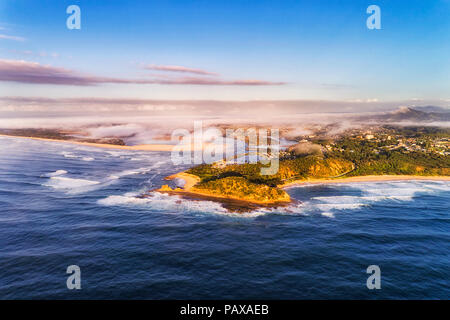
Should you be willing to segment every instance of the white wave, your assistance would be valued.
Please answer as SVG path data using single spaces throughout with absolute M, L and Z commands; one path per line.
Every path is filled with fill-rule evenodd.
M 367 197 L 375 197 L 379 200 L 383 200 L 387 199 L 391 200 L 408 201 L 412 201 L 417 194 L 431 194 L 443 191 L 450 191 L 450 183 L 444 181 L 440 182 L 433 182 L 431 183 L 427 181 L 413 180 L 414 181 L 401 182 L 379 183 L 373 183 L 359 184 L 355 186 L 367 195 Z
M 122 177 L 139 174 L 144 174 L 149 172 L 153 170 L 154 169 L 159 168 L 166 162 L 160 161 L 158 162 L 157 162 L 152 165 L 145 167 L 134 169 L 130 169 L 124 170 L 120 172 L 111 174 L 108 178 L 109 179 L 114 180 L 118 179 Z
M 258 211 L 244 212 L 240 213 L 238 212 L 234 212 L 226 210 L 227 211 L 214 212 L 215 214 L 219 214 L 223 216 L 226 216 L 236 218 L 254 218 L 268 214 L 265 212 Z
M 329 204 L 343 205 L 348 204 L 368 204 L 389 199 L 394 200 L 409 201 L 413 199 L 413 195 L 369 195 L 367 196 L 332 196 L 312 197 L 311 200 L 316 200 L 322 203 Z
M 160 212 L 171 213 L 175 213 L 179 212 L 188 213 L 217 214 L 233 217 L 252 218 L 265 214 L 262 212 L 254 212 L 240 213 L 230 212 L 226 209 L 218 202 L 202 200 L 186 200 L 178 196 L 170 195 L 155 192 L 144 198 L 137 197 L 137 193 L 129 193 L 122 195 L 113 195 L 97 201 L 98 204 L 106 206 L 138 206 Z
M 306 203 L 294 203 L 287 206 L 274 207 L 264 208 L 260 208 L 255 211 L 256 213 L 263 214 L 268 214 L 287 215 L 301 215 L 305 216 L 309 215 L 308 208 L 309 207 L 304 204 Z
M 356 210 L 362 207 L 371 205 L 381 201 L 399 201 L 403 202 L 412 201 L 417 194 L 428 194 L 437 192 L 450 191 L 450 183 L 446 182 L 413 181 L 403 182 L 380 182 L 352 183 L 337 185 L 326 186 L 337 191 L 345 190 L 360 193 L 360 195 L 319 196 L 310 198 L 301 205 L 304 212 L 313 212 L 318 211 L 321 215 L 330 217 L 346 210 Z M 305 187 L 315 187 L 310 185 Z
M 158 161 L 149 166 L 135 169 L 130 169 L 119 172 L 100 179 L 99 181 L 88 178 L 68 177 L 63 175 L 67 174 L 67 170 L 58 170 L 53 172 L 42 176 L 50 178 L 45 182 L 42 185 L 71 194 L 78 194 L 92 191 L 96 189 L 110 185 L 122 177 L 137 174 L 144 174 L 159 167 L 165 163 L 162 161 Z M 77 158 L 78 156 L 64 151 L 63 156 L 71 158 Z M 92 157 L 88 159 L 81 159 L 85 161 L 90 161 L 94 160 Z
M 312 197 L 311 200 L 316 200 L 327 203 L 341 203 L 350 201 L 354 201 L 361 198 L 362 197 L 354 196 L 320 196 L 318 197 Z
M 95 158 L 87 156 L 83 156 L 74 154 L 71 152 L 64 151 L 59 154 L 63 155 L 65 158 L 74 159 L 81 159 L 83 161 L 94 161 L 95 159 Z
M 440 182 L 436 181 L 436 182 L 424 184 L 424 187 L 431 190 L 436 191 L 450 191 L 450 182 L 448 181 L 444 181 Z
M 360 194 L 356 195 L 336 195 L 312 197 L 299 204 L 293 204 L 287 207 L 274 208 L 268 209 L 266 208 L 257 210 L 260 212 L 280 214 L 299 215 L 320 214 L 325 217 L 334 218 L 336 214 L 341 214 L 347 211 L 357 210 L 363 207 L 372 205 L 378 202 L 386 201 L 405 202 L 412 201 L 417 194 L 427 194 L 445 191 L 450 191 L 450 182 L 439 182 L 418 181 L 380 182 L 352 183 L 326 186 L 331 189 L 330 193 L 340 192 L 344 190 Z M 314 188 L 318 185 L 303 185 L 299 188 Z
M 130 156 L 134 155 L 134 153 L 129 151 L 123 150 L 119 151 L 107 150 L 106 153 L 113 157 L 119 157 Z
M 331 212 L 322 212 L 321 215 L 326 217 L 333 218 L 335 217 L 333 213 Z
M 357 209 L 363 206 L 366 206 L 366 204 L 360 203 L 328 203 L 326 204 L 315 204 L 315 207 L 321 211 L 340 210 L 346 210 Z
M 219 203 L 208 201 L 185 200 L 177 196 L 169 195 L 155 192 L 144 198 L 140 198 L 136 196 L 136 193 L 127 193 L 123 195 L 113 195 L 98 201 L 99 204 L 110 206 L 111 205 L 147 205 L 154 210 L 163 211 L 198 211 L 202 212 L 213 211 L 226 211 Z
M 69 152 L 64 151 L 59 154 L 63 155 L 66 158 L 77 158 L 79 157 L 70 152 Z
M 139 204 L 144 205 L 142 204 L 146 204 L 150 201 L 146 198 L 138 198 L 133 196 L 129 196 L 121 195 L 123 196 L 117 195 L 115 196 L 109 196 L 106 198 L 98 200 L 98 204 L 109 206 L 125 205 L 130 204 Z
M 139 169 L 134 169 L 126 170 L 113 174 L 108 177 L 110 179 L 118 179 L 118 178 L 132 175 L 141 174 L 145 173 L 151 170 L 150 168 L 141 168 Z
M 43 184 L 43 185 L 54 188 L 54 189 L 61 190 L 71 193 L 79 193 L 89 191 L 85 188 L 100 184 L 100 182 L 91 180 L 70 178 L 58 176 L 51 177 L 46 183 Z
M 49 173 L 44 175 L 46 177 L 53 177 L 62 175 L 67 174 L 67 171 L 65 170 L 57 170 L 57 171 Z
M 286 215 L 291 215 L 306 216 L 319 213 L 323 216 L 330 218 L 334 218 L 336 213 L 340 213 L 346 210 L 355 210 L 367 205 L 362 203 L 318 203 L 315 201 L 306 201 L 302 203 L 297 205 L 290 205 L 286 207 L 272 208 L 259 209 L 258 211 L 265 213 L 277 214 Z

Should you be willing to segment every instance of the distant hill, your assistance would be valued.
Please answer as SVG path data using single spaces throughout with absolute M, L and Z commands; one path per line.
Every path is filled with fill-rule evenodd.
M 422 122 L 445 121 L 450 121 L 450 111 L 443 108 L 428 106 L 430 107 L 423 107 L 422 110 L 417 110 L 417 108 L 405 107 L 401 107 L 394 111 L 376 115 L 369 116 L 370 120 L 375 120 L 383 122 L 401 122 L 405 121 L 412 122 Z M 422 111 L 423 110 L 439 110 L 439 112 L 434 111 L 430 112 Z
M 448 113 L 450 112 L 450 108 L 448 107 L 430 106 L 416 106 L 418 107 L 414 107 L 414 109 L 425 112 L 440 113 Z

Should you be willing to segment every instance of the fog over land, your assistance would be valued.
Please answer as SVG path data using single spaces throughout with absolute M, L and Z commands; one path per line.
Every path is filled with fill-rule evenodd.
M 177 128 L 192 129 L 194 121 L 203 121 L 204 127 L 217 126 L 221 128 L 272 127 L 281 129 L 284 137 L 292 140 L 297 137 L 319 133 L 330 135 L 340 134 L 346 130 L 362 128 L 368 125 L 391 124 L 407 126 L 429 126 L 450 127 L 450 110 L 448 101 L 399 101 L 395 102 L 359 101 L 202 101 L 172 101 L 128 99 L 72 98 L 52 99 L 46 98 L 0 97 L 0 129 L 21 129 L 26 128 L 75 130 L 93 138 L 117 137 L 124 138 L 129 143 L 140 143 L 158 140 L 168 140 L 172 131 Z

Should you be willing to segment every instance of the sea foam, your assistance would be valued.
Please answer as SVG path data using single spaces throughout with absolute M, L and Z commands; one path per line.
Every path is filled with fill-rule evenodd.
M 326 185 L 330 188 L 329 193 L 334 194 L 329 196 L 316 196 L 304 201 L 300 207 L 287 207 L 295 212 L 318 212 L 323 216 L 333 218 L 336 213 L 341 213 L 350 210 L 356 210 L 366 206 L 371 206 L 379 202 L 385 201 L 404 202 L 413 201 L 415 196 L 419 194 L 432 194 L 437 192 L 450 191 L 450 183 L 446 181 L 435 181 L 431 182 L 427 181 L 411 180 L 413 181 L 389 182 L 375 182 L 353 183 L 334 185 Z M 336 195 L 336 192 L 341 192 L 343 191 L 355 193 L 359 195 Z M 315 186 L 310 185 L 308 186 L 300 186 L 300 188 L 314 188 Z
M 97 201 L 98 204 L 106 206 L 136 206 L 142 208 L 169 214 L 177 212 L 196 214 L 215 214 L 224 215 L 232 217 L 253 218 L 265 214 L 265 212 L 256 211 L 244 213 L 231 212 L 224 208 L 218 202 L 203 200 L 187 200 L 175 195 L 169 195 L 155 192 L 144 198 L 138 196 L 139 192 L 129 193 L 121 195 L 112 195 Z
M 43 175 L 46 177 L 53 177 L 67 174 L 67 171 L 65 170 L 55 170 L 57 171 L 53 172 Z
M 46 182 L 43 185 L 51 187 L 55 189 L 61 189 L 75 193 L 86 191 L 83 188 L 99 184 L 99 181 L 95 181 L 83 179 L 78 179 L 66 177 L 57 176 L 53 176 Z

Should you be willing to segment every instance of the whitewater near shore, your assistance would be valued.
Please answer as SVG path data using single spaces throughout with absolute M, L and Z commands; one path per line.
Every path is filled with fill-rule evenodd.
M 450 181 L 450 176 L 431 176 L 409 175 L 368 175 L 366 176 L 358 176 L 346 177 L 330 179 L 313 179 L 297 180 L 278 185 L 279 188 L 286 188 L 298 185 L 311 184 L 337 184 L 341 183 L 362 182 L 380 182 L 413 180 L 434 181 Z
M 307 179 L 291 181 L 277 186 L 278 188 L 285 189 L 292 187 L 304 185 L 327 184 L 340 184 L 366 182 L 413 181 L 411 180 L 424 181 L 450 181 L 450 176 L 430 176 L 408 175 L 370 175 L 366 176 L 341 177 L 329 179 L 325 178 L 321 179 Z M 51 142 L 76 145 L 106 149 L 114 149 L 128 151 L 171 152 L 175 145 L 161 144 L 146 144 L 129 146 L 84 142 L 33 137 L 28 137 L 4 135 L 0 135 L 1 137 L 14 138 Z M 236 200 L 245 202 L 245 200 L 233 197 L 224 197 L 210 193 L 205 191 L 195 190 L 194 186 L 200 182 L 200 178 L 196 176 L 183 171 L 169 176 L 165 178 L 167 180 L 180 179 L 184 181 L 183 187 L 173 189 L 167 186 L 154 190 L 171 194 L 189 195 L 193 197 L 198 196 L 218 201 L 227 200 Z M 247 201 L 256 204 L 265 205 L 269 202 Z
M 278 186 L 278 188 L 285 189 L 302 185 L 333 184 L 342 184 L 372 182 L 376 183 L 381 182 L 410 181 L 450 181 L 450 177 L 446 176 L 429 176 L 407 175 L 370 175 L 366 176 L 344 177 L 330 179 L 309 179 L 292 181 Z M 276 202 L 250 201 L 234 197 L 218 195 L 210 192 L 194 189 L 195 185 L 201 181 L 200 177 L 184 172 L 180 172 L 164 178 L 167 180 L 171 180 L 180 179 L 184 181 L 184 185 L 182 188 L 178 187 L 174 189 L 170 188 L 167 184 L 154 191 L 176 195 L 177 194 L 181 195 L 204 197 L 211 200 L 221 201 L 226 200 L 235 200 L 255 205 L 268 206 L 266 205 L 272 206 L 285 205 L 294 200 Z
M 440 298 L 449 296 L 442 277 L 428 278 L 424 265 L 430 266 L 436 273 L 444 276 L 448 275 L 448 208 L 450 182 L 428 181 L 367 182 L 343 184 L 301 185 L 288 189 L 292 198 L 300 202 L 283 207 L 258 207 L 249 212 L 230 212 L 217 201 L 183 198 L 155 192 L 144 199 L 141 194 L 164 183 L 163 178 L 188 168 L 173 165 L 166 153 L 87 148 L 83 146 L 0 138 L 0 242 L 10 268 L 2 268 L 2 278 L 10 284 L 17 280 L 17 274 L 36 273 L 27 286 L 0 287 L 0 296 L 8 298 L 70 298 L 59 273 L 47 272 L 58 266 L 66 266 L 67 257 L 86 266 L 85 274 L 95 274 L 98 284 L 89 290 L 81 290 L 82 298 L 111 298 L 111 286 L 121 288 L 132 298 L 181 298 L 185 295 L 212 298 L 218 294 L 251 295 L 251 291 L 235 293 L 247 281 L 267 298 L 310 298 L 310 292 L 292 286 L 292 282 L 313 286 L 313 298 L 335 298 L 335 288 L 343 287 L 342 279 L 346 280 L 351 288 L 346 296 L 354 299 L 369 296 L 360 262 L 368 263 L 394 261 L 395 268 L 386 273 L 390 284 L 399 290 L 381 290 L 382 298 Z M 160 282 L 161 277 L 178 284 L 181 275 L 194 275 L 182 278 L 183 286 L 170 287 Z M 107 260 L 120 276 L 112 279 L 108 268 L 101 268 Z M 43 284 L 39 279 L 46 279 L 47 289 L 33 290 Z M 339 264 L 330 267 L 330 262 L 338 256 Z M 255 274 L 261 275 L 270 282 L 263 282 Z M 360 283 L 362 289 L 354 288 L 354 283 Z M 334 269 L 329 274 L 318 271 Z M 268 269 L 267 257 L 273 261 Z M 210 282 L 225 277 L 226 281 Z M 95 160 L 85 162 L 86 156 Z

